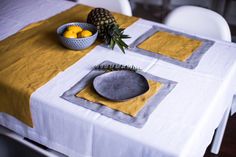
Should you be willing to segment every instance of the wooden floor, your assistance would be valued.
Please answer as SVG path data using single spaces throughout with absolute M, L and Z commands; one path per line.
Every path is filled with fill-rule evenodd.
M 230 117 L 228 122 L 224 138 L 223 139 L 223 140 L 220 152 L 218 155 L 211 154 L 210 151 L 210 146 L 208 147 L 204 156 L 205 157 L 236 157 L 236 113 L 235 115 Z M 144 8 L 143 5 L 137 5 L 136 8 L 133 13 L 134 16 L 141 17 L 150 20 L 160 22 L 162 22 L 165 17 L 168 13 L 169 11 L 157 6 L 149 6 L 147 12 Z M 236 36 L 236 26 L 230 26 L 232 35 Z

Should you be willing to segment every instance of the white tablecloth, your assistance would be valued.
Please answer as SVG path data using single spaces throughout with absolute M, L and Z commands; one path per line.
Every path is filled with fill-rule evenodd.
M 2 40 L 13 34 L 17 32 L 21 29 L 34 22 L 40 21 L 57 14 L 58 13 L 63 11 L 75 5 L 76 4 L 72 2 L 67 0 L 1 0 L 0 5 L 0 24 L 1 28 L 0 35 L 0 40 Z
M 30 101 L 33 120 L 35 127 L 31 129 L 14 118 L 3 113 L 0 114 L 0 124 L 26 137 L 65 154 L 73 157 L 147 157 L 155 157 L 159 156 L 166 157 L 196 157 L 203 156 L 206 148 L 211 141 L 215 129 L 219 124 L 227 107 L 231 105 L 233 96 L 236 92 L 236 86 L 234 81 L 236 77 L 236 48 L 235 44 L 217 41 L 203 57 L 198 67 L 193 70 L 182 68 L 159 60 L 144 56 L 128 51 L 125 55 L 117 50 L 112 51 L 102 47 L 98 46 L 78 62 L 59 74 L 53 79 L 32 94 Z M 142 129 L 139 129 L 116 121 L 84 108 L 71 103 L 60 98 L 63 93 L 71 87 L 90 71 L 93 66 L 106 60 L 110 60 L 116 63 L 134 65 L 141 68 L 145 71 L 154 75 L 178 82 L 174 90 L 162 101 L 151 115 L 149 119 Z M 126 42 L 130 43 L 147 30 L 155 23 L 143 20 L 138 20 L 125 31 L 133 37 Z

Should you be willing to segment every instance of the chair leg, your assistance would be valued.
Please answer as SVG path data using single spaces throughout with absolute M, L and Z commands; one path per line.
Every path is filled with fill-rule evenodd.
M 145 0 L 144 3 L 144 9 L 147 10 L 149 9 L 149 2 L 150 4 L 149 0 Z
M 227 10 L 228 9 L 226 9 L 229 4 L 231 0 L 211 0 L 211 9 L 217 12 L 223 16 L 224 16 L 224 15 Z
M 227 13 L 227 12 L 229 9 L 231 2 L 231 0 L 226 0 L 223 12 L 223 16 L 226 17 Z
M 215 135 L 213 139 L 213 141 L 211 149 L 211 153 L 216 154 L 218 154 L 220 149 L 224 134 L 228 119 L 230 111 L 231 108 L 229 106 L 225 113 L 223 117 L 221 122 L 216 130 Z
M 136 7 L 136 2 L 134 0 L 130 0 L 130 3 L 132 11 L 134 11 Z
M 170 8 L 170 6 L 171 0 L 162 0 L 163 6 L 163 7 L 165 10 L 169 10 Z

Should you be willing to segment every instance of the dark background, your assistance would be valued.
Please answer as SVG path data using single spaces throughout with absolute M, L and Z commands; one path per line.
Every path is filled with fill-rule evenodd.
M 233 42 L 236 42 L 236 0 L 130 0 L 133 11 L 133 15 L 136 16 L 151 20 L 153 21 L 162 22 L 163 20 L 170 11 L 177 7 L 184 5 L 193 5 L 202 7 L 213 10 L 217 12 L 223 16 L 229 24 L 231 30 L 232 38 Z

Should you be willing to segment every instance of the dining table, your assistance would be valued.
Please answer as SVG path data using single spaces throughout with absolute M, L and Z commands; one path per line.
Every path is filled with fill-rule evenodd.
M 215 133 L 216 129 L 223 126 L 223 130 L 229 114 L 229 110 L 233 115 L 236 111 L 236 100 L 234 96 L 236 93 L 236 44 L 231 42 L 222 41 L 196 34 L 189 34 L 179 29 L 167 26 L 163 24 L 139 18 L 136 18 L 123 32 L 131 37 L 124 41 L 130 46 L 123 55 L 117 46 L 112 50 L 102 43 L 96 45 L 79 59 L 75 61 L 69 66 L 59 72 L 45 83 L 31 93 L 29 101 L 31 119 L 32 124 L 3 112 L 0 113 L 0 125 L 5 127 L 24 137 L 71 157 L 188 157 L 197 157 L 204 156 L 205 151 L 212 141 Z M 101 112 L 86 108 L 79 104 L 62 97 L 66 92 L 71 89 L 86 76 L 90 73 L 94 66 L 98 65 L 105 62 L 111 62 L 117 64 L 133 66 L 138 67 L 142 72 L 153 77 L 171 81 L 175 83 L 174 87 L 163 97 L 161 101 L 151 101 L 155 106 L 149 114 L 142 126 L 136 127 L 115 119 Z M 140 50 L 137 46 L 144 38 L 147 39 L 153 32 L 162 30 L 200 40 L 206 44 L 206 47 L 199 50 L 199 58 L 185 63 L 157 55 L 151 55 L 149 52 Z M 16 94 L 20 95 L 21 89 L 13 85 L 11 86 L 4 82 L 7 79 L 16 81 L 18 78 L 8 78 L 4 75 L 4 69 L 0 69 L 0 90 L 10 90 L 12 95 Z M 62 10 L 48 10 L 43 18 L 46 19 L 67 9 L 75 7 L 74 3 L 70 2 L 68 5 L 64 5 Z M 69 50 L 59 45 L 58 51 L 63 48 L 64 55 L 83 53 Z M 47 70 L 53 71 L 47 67 L 42 73 L 34 73 L 36 78 L 41 79 L 44 77 Z M 1 52 L 7 54 L 10 49 L 5 47 L 0 47 Z M 14 33 L 8 39 L 4 33 L 1 43 L 14 37 Z M 34 72 L 32 69 L 26 66 L 24 72 Z M 36 29 L 42 25 L 35 25 L 31 30 Z M 33 63 L 38 61 L 29 59 L 29 63 Z M 29 30 L 27 28 L 25 32 L 19 32 L 24 35 Z M 48 60 L 43 60 L 42 63 L 48 64 Z M 134 17 L 126 17 L 127 21 Z M 215 142 L 219 145 L 221 140 Z M 40 39 L 35 38 L 36 43 Z M 23 47 L 19 47 L 19 53 Z M 41 43 L 47 45 L 46 41 Z M 60 45 L 59 41 L 54 43 Z M 39 29 L 40 32 L 46 29 Z M 40 19 L 35 19 L 35 23 Z M 24 82 L 23 78 L 20 82 Z

